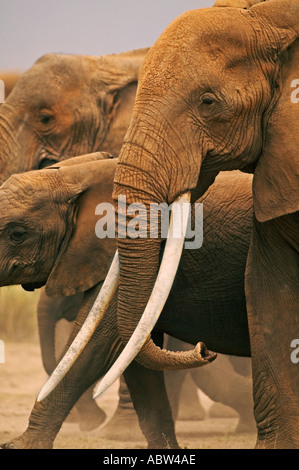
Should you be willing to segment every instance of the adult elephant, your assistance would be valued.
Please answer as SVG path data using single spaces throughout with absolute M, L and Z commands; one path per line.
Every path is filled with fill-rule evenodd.
M 167 374 L 165 378 L 167 394 L 169 399 L 174 420 L 181 419 L 203 419 L 204 415 L 198 396 L 198 389 L 202 390 L 212 401 L 231 407 L 233 411 L 238 417 L 236 432 L 255 432 L 255 423 L 253 417 L 251 372 L 248 366 L 249 359 L 243 357 L 238 371 L 234 370 L 236 358 L 232 357 L 219 356 L 212 368 L 203 368 L 191 370 L 173 371 Z M 44 291 L 40 298 L 37 309 L 38 317 L 38 326 L 42 359 L 45 370 L 50 376 L 56 366 L 57 362 L 67 343 L 84 297 L 84 293 L 80 292 L 68 297 L 48 297 Z M 134 440 L 142 437 L 137 418 L 128 389 L 122 376 L 120 380 L 118 405 L 112 418 L 99 432 L 106 439 L 115 439 L 117 435 L 121 440 Z M 100 408 L 92 398 L 94 385 L 92 385 L 81 397 L 77 402 L 68 419 L 79 424 L 80 430 L 89 431 L 101 425 L 106 419 L 105 411 Z M 190 345 L 184 344 L 175 338 L 167 337 L 164 342 L 166 347 L 173 350 L 190 349 Z M 218 411 L 218 417 L 221 417 L 221 407 Z
M 30 69 L 21 76 L 14 76 L 14 92 L 0 109 L 0 157 L 3 161 L 1 168 L 0 181 L 4 181 L 10 174 L 44 167 L 56 161 L 67 159 L 78 154 L 107 149 L 115 154 L 119 152 L 132 112 L 136 91 L 139 68 L 148 50 L 142 49 L 120 54 L 96 57 L 56 54 L 48 54 L 39 59 Z M 55 351 L 55 326 L 60 318 L 75 318 L 75 312 L 79 310 L 82 295 L 78 294 L 58 299 L 49 298 L 43 290 L 38 306 L 38 322 L 43 364 L 49 375 L 56 366 Z M 80 413 L 76 413 L 81 429 L 88 429 L 98 426 L 103 422 L 105 415 L 94 403 L 89 390 L 76 406 Z M 12 91 L 12 86 L 8 89 L 9 82 L 7 76 L 3 74 L 6 85 L 6 91 Z M 129 408 L 127 399 L 124 407 Z
M 0 181 L 4 181 L 11 173 L 44 167 L 54 162 L 66 159 L 79 153 L 105 149 L 117 154 L 129 123 L 136 92 L 139 67 L 147 52 L 147 48 L 126 53 L 97 57 L 56 54 L 47 54 L 40 59 L 24 74 L 0 74 L 4 81 L 7 100 L 0 110 L 0 157 L 3 161 L 0 174 Z M 58 299 L 49 298 L 42 290 L 37 313 L 43 365 L 49 375 L 56 366 L 55 349 L 55 330 L 57 322 L 62 318 L 75 319 L 75 312 L 79 310 L 82 295 L 78 294 Z M 76 405 L 76 415 L 81 429 L 88 429 L 99 426 L 106 416 L 95 404 L 89 390 Z M 123 406 L 127 411 L 129 404 L 122 394 L 118 416 L 124 418 L 120 412 Z M 13 86 L 16 85 L 13 96 L 7 98 Z
M 246 270 L 246 298 L 250 333 L 254 388 L 255 416 L 258 428 L 257 447 L 299 448 L 299 380 L 298 367 L 290 358 L 292 340 L 299 337 L 298 324 L 298 232 L 299 228 L 298 209 L 298 104 L 291 100 L 291 84 L 299 74 L 299 0 L 275 0 L 254 6 L 248 10 L 215 8 L 187 12 L 171 23 L 151 49 L 141 69 L 138 90 L 132 120 L 122 148 L 116 172 L 113 195 L 117 212 L 119 197 L 129 205 L 139 202 L 149 210 L 151 203 L 172 203 L 178 196 L 191 191 L 193 202 L 211 185 L 219 171 L 239 169 L 253 172 L 254 226 Z M 121 359 L 102 384 L 101 391 L 112 382 L 134 357 L 143 366 L 159 369 L 190 367 L 200 364 L 206 358 L 199 346 L 190 356 L 160 350 L 148 335 L 157 318 L 149 319 L 153 313 L 147 308 L 148 317 L 137 328 L 143 332 L 136 342 L 132 336 L 153 289 L 158 270 L 161 239 L 147 237 L 147 224 L 143 224 L 142 238 L 133 239 L 126 235 L 132 216 L 124 217 L 124 204 L 120 205 L 118 220 L 123 222 L 117 241 L 120 269 L 118 295 L 118 326 L 123 343 L 129 343 Z M 233 353 L 233 341 L 223 325 L 223 346 L 215 338 L 217 316 L 210 315 L 210 328 L 204 331 L 194 318 L 192 334 L 188 335 L 178 322 L 173 328 L 177 336 L 191 343 L 205 341 L 211 350 Z M 154 312 L 161 310 L 159 302 L 151 298 Z
M 101 286 L 115 249 L 115 239 L 97 239 L 94 226 L 101 220 L 102 226 L 110 226 L 110 218 L 115 216 L 108 211 L 104 219 L 95 214 L 95 209 L 100 202 L 112 203 L 113 177 L 117 163 L 116 159 L 103 158 L 101 153 L 64 161 L 49 168 L 12 176 L 0 189 L 2 216 L 0 222 L 0 250 L 1 256 L 0 285 L 20 283 L 27 288 L 34 288 L 45 284 L 46 293 L 55 296 L 84 292 L 83 302 L 71 336 L 70 342 L 79 330 Z M 216 183 L 201 200 L 204 205 L 204 241 L 201 249 L 185 250 L 173 290 L 156 330 L 157 338 L 161 341 L 163 332 L 177 335 L 175 318 L 180 319 L 181 325 L 177 325 L 188 337 L 194 333 L 190 328 L 190 321 L 196 313 L 203 333 L 209 328 L 211 312 L 215 314 L 214 326 L 215 340 L 225 347 L 224 328 L 234 322 L 237 326 L 237 332 L 230 328 L 229 344 L 234 343 L 234 351 L 244 355 L 249 349 L 249 341 L 244 290 L 244 272 L 251 231 L 252 215 L 251 176 L 238 173 L 219 175 Z M 116 321 L 116 297 L 93 334 L 88 345 L 62 382 L 44 401 L 36 403 L 31 415 L 28 429 L 21 437 L 14 440 L 6 447 L 50 447 L 65 418 L 80 396 L 107 371 L 122 349 Z M 141 427 L 150 447 L 178 447 L 162 372 L 147 369 L 134 362 L 125 372 L 125 378 L 136 409 Z M 195 217 L 201 214 L 201 206 L 197 206 Z
M 139 69 L 148 49 L 141 49 L 133 51 L 97 57 L 59 54 L 46 54 L 21 76 L 4 104 L 0 107 L 0 182 L 4 182 L 12 174 L 41 168 L 73 156 L 99 151 L 108 151 L 113 154 L 118 154 L 131 117 L 136 92 Z
M 137 86 L 139 68 L 148 50 L 146 48 L 122 53 L 96 57 L 76 55 L 47 54 L 39 59 L 29 70 L 22 74 L 0 73 L 0 79 L 4 80 L 6 101 L 0 108 L 0 182 L 4 182 L 11 174 L 42 168 L 56 162 L 75 156 L 107 149 L 114 154 L 118 154 L 131 117 Z M 55 366 L 55 326 L 58 319 L 68 317 L 70 311 L 75 315 L 74 309 L 79 309 L 82 298 L 80 294 L 55 300 L 50 298 L 42 291 L 38 307 L 38 321 L 43 363 L 46 371 L 51 374 Z M 98 426 L 103 422 L 105 415 L 95 404 L 91 397 L 91 392 L 87 393 L 84 398 L 76 405 L 81 412 L 76 414 L 82 429 Z

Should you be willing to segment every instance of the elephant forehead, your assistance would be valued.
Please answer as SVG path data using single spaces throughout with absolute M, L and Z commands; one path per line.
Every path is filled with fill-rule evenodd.
M 45 178 L 44 171 L 36 172 L 31 171 L 27 173 L 13 175 L 0 187 L 0 194 L 4 204 L 4 200 L 11 206 L 27 209 L 30 209 L 36 206 L 38 207 L 44 200 L 50 203 L 54 188 L 56 185 L 53 179 L 57 175 L 49 175 Z
M 250 46 L 250 39 L 254 39 L 255 34 L 243 11 L 235 8 L 208 8 L 188 11 L 173 21 L 165 30 L 150 50 L 142 66 L 139 83 L 148 86 L 169 83 L 173 85 L 177 82 L 181 81 L 184 76 L 188 79 L 199 74 L 208 72 L 213 69 L 217 70 L 231 67 L 235 64 L 246 64 L 246 60 L 253 52 Z
M 9 98 L 11 104 L 21 105 L 19 103 L 29 104 L 31 108 L 42 105 L 50 106 L 56 103 L 67 94 L 71 94 L 78 90 L 81 85 L 78 75 L 78 71 L 67 61 L 61 59 L 59 64 L 52 61 L 42 61 L 35 64 L 26 72 L 22 76 L 14 88 Z

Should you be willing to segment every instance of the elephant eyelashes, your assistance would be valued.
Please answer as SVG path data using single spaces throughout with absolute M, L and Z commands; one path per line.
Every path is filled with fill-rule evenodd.
M 202 104 L 210 105 L 214 103 L 216 101 L 211 97 L 205 97 L 204 99 L 203 97 Z
M 23 242 L 26 236 L 26 232 L 21 230 L 14 230 L 16 231 L 11 232 L 10 237 L 9 235 L 10 240 L 16 243 L 19 243 Z
M 42 169 L 52 165 L 58 162 L 56 161 L 58 160 L 53 160 L 48 158 L 44 158 L 46 159 L 41 160 L 38 166 L 38 169 Z
M 207 95 L 202 96 L 200 100 L 199 107 L 200 116 L 209 118 L 208 117 L 212 116 L 215 112 L 220 111 L 219 107 L 219 103 L 214 96 L 210 94 L 205 94 Z
M 40 112 L 37 117 L 38 123 L 40 126 L 41 130 L 47 130 L 53 126 L 54 122 L 54 116 L 51 114 L 47 112 Z

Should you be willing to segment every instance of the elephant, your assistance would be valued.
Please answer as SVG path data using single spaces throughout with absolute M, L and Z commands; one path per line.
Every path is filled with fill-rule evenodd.
M 101 305 L 107 303 L 117 285 L 117 323 L 122 343 L 126 345 L 119 358 L 103 379 L 95 394 L 102 394 L 132 361 L 150 369 L 163 370 L 197 366 L 210 360 L 208 351 L 251 355 L 254 398 L 254 412 L 258 430 L 256 448 L 299 448 L 299 381 L 298 366 L 291 361 L 291 343 L 299 336 L 298 261 L 299 202 L 298 165 L 298 103 L 291 99 L 291 85 L 299 72 L 299 0 L 274 0 L 255 5 L 248 9 L 214 7 L 186 12 L 169 25 L 151 48 L 140 70 L 138 88 L 132 117 L 119 157 L 114 180 L 113 198 L 118 222 L 116 233 L 117 253 L 106 279 L 110 287 L 101 293 L 97 301 Z M 152 205 L 194 202 L 211 187 L 219 171 L 241 170 L 253 174 L 253 231 L 246 265 L 245 286 L 250 338 L 245 348 L 236 348 L 239 317 L 231 314 L 230 321 L 221 325 L 221 339 L 215 332 L 220 324 L 216 311 L 205 320 L 211 328 L 204 328 L 198 317 L 188 318 L 189 325 L 172 324 L 170 334 L 192 344 L 199 343 L 189 355 L 160 349 L 154 340 L 153 326 L 163 321 L 158 318 L 176 275 L 177 261 L 171 257 L 160 260 L 163 237 L 151 236 L 150 211 Z M 139 237 L 131 238 L 132 213 L 126 210 L 134 204 L 143 208 Z M 180 254 L 183 238 L 180 245 L 170 241 L 168 252 Z M 181 316 L 187 315 L 184 306 L 179 303 Z M 164 284 L 155 284 L 157 277 Z M 165 330 L 170 326 L 164 320 Z M 76 341 L 82 341 L 83 332 Z M 166 268 L 158 272 L 159 265 Z M 165 279 L 169 280 L 166 292 Z M 111 293 L 104 299 L 105 292 Z
M 165 375 L 166 388 L 174 420 L 181 419 L 193 420 L 204 419 L 205 411 L 202 407 L 198 397 L 198 388 L 216 402 L 231 407 L 240 418 L 236 428 L 237 433 L 254 432 L 255 424 L 253 417 L 251 369 L 247 359 L 243 358 L 236 372 L 236 357 L 218 357 L 217 363 L 207 370 L 203 369 L 176 371 Z M 83 291 L 68 297 L 49 297 L 45 294 L 40 296 L 37 309 L 39 334 L 43 365 L 47 373 L 51 375 L 72 331 L 73 323 L 76 318 L 83 299 Z M 120 380 L 118 405 L 112 417 L 99 432 L 107 439 L 113 439 L 117 436 L 123 440 L 141 440 L 142 436 L 134 408 L 124 380 L 122 375 Z M 106 420 L 106 413 L 96 403 L 92 398 L 93 386 L 91 386 L 76 403 L 75 408 L 68 417 L 68 421 L 78 422 L 81 431 L 89 431 L 98 427 Z M 190 345 L 184 344 L 174 338 L 166 337 L 164 342 L 166 347 L 173 350 L 184 349 L 190 349 Z M 215 412 L 221 417 L 221 409 L 215 407 Z M 64 321 L 61 326 L 61 319 L 69 321 L 69 324 Z M 221 370 L 221 385 L 218 383 Z
M 261 1 L 259 0 L 216 0 L 216 1 L 213 6 L 216 7 L 233 7 L 238 8 L 247 9 L 251 7 L 256 4 L 261 3 Z M 266 0 L 261 0 L 264 1 L 268 1 Z
M 10 174 L 34 168 L 42 168 L 54 162 L 68 158 L 82 152 L 91 152 L 97 150 L 108 150 L 117 154 L 129 122 L 136 90 L 138 69 L 149 49 L 144 49 L 99 57 L 80 56 L 59 54 L 47 54 L 39 59 L 23 76 L 14 93 L 0 112 L 0 157 L 3 162 L 1 166 L 0 181 L 4 181 Z M 72 309 L 74 300 L 69 297 L 58 302 L 61 310 L 57 310 L 57 303 L 42 292 L 38 311 L 39 329 L 42 335 L 41 342 L 43 361 L 46 370 L 49 374 L 54 366 L 54 319 L 64 315 L 65 310 Z M 87 423 L 91 423 L 90 415 L 92 414 L 95 426 L 101 424 L 104 414 L 94 406 L 86 393 L 82 406 L 76 404 L 85 413 L 79 413 L 79 420 L 81 428 L 90 427 Z M 20 77 L 20 73 L 8 74 L 4 72 L 0 76 L 5 82 L 6 99 Z M 45 319 L 44 310 L 52 311 L 52 315 Z M 238 0 L 227 1 L 221 6 L 229 6 Z M 86 405 L 89 401 L 92 413 L 86 413 Z M 251 2 L 246 1 L 241 6 L 246 9 Z M 89 128 L 84 137 L 83 129 Z M 42 333 L 47 327 L 47 334 Z M 82 300 L 79 294 L 78 303 Z
M 87 56 L 49 53 L 39 58 L 31 68 L 21 75 L 7 99 L 0 109 L 0 160 L 1 164 L 0 183 L 4 182 L 10 175 L 47 166 L 68 158 L 102 150 L 117 155 L 130 120 L 136 92 L 139 68 L 149 49 L 145 48 L 121 53 L 101 56 Z
M 4 182 L 11 174 L 41 168 L 77 155 L 108 149 L 112 153 L 117 155 L 130 120 L 136 92 L 139 68 L 148 50 L 145 48 L 132 51 L 96 57 L 64 54 L 47 54 L 38 59 L 34 65 L 24 73 L 2 73 L 0 77 L 5 83 L 5 92 L 6 102 L 0 108 L 0 182 Z M 38 319 L 42 353 L 43 363 L 47 372 L 52 372 L 54 365 L 54 332 L 55 318 L 62 317 L 75 307 L 73 303 L 77 301 L 79 306 L 82 296 L 78 295 L 76 300 L 68 297 L 59 302 L 49 298 L 42 291 L 38 309 Z M 95 406 L 95 402 L 88 398 L 88 392 L 84 400 L 76 405 L 81 411 L 77 415 L 81 427 L 89 429 L 89 425 L 99 426 L 105 418 L 105 413 Z M 52 315 L 45 317 L 44 310 L 51 311 Z M 88 402 L 90 411 L 86 412 Z M 47 358 L 43 353 L 47 350 Z
M 99 213 L 96 209 L 102 201 L 112 206 L 112 189 L 114 175 L 118 160 L 105 154 L 97 153 L 72 158 L 43 169 L 11 176 L 0 188 L 0 201 L 2 209 L 0 224 L 0 250 L 1 256 L 0 285 L 21 284 L 27 289 L 39 288 L 44 284 L 47 295 L 55 297 L 72 295 L 83 292 L 83 299 L 69 343 L 76 337 L 99 291 L 105 288 L 104 278 L 115 251 L 115 239 L 107 237 L 98 239 L 95 228 L 100 220 L 103 225 L 114 222 L 114 212 L 107 211 L 107 215 L 98 219 Z M 226 353 L 226 345 L 234 342 L 234 353 L 246 356 L 250 348 L 244 289 L 244 273 L 252 226 L 252 176 L 238 172 L 232 173 L 224 172 L 218 176 L 216 182 L 199 201 L 204 204 L 204 242 L 200 249 L 184 251 L 174 286 L 155 331 L 156 341 L 162 344 L 163 334 L 182 336 L 171 326 L 176 323 L 170 319 L 178 317 L 187 340 L 190 311 L 196 310 L 199 317 L 203 334 L 209 328 L 210 312 L 218 312 L 214 321 L 215 341 L 223 342 L 221 348 Z M 64 420 L 81 395 L 93 384 L 103 376 L 124 348 L 118 332 L 116 313 L 117 294 L 75 364 L 48 397 L 35 403 L 25 433 L 2 447 L 50 448 Z M 145 368 L 134 361 L 123 373 L 138 416 L 140 426 L 150 448 L 178 447 L 171 411 L 166 391 L 163 372 Z M 223 338 L 223 329 L 226 323 L 232 323 L 230 318 L 232 314 L 236 316 L 237 334 L 232 330 L 231 338 Z M 220 230 L 211 230 L 216 224 Z M 196 206 L 200 215 L 202 207 Z M 201 281 L 203 269 L 206 274 Z
M 24 73 L 14 92 L 0 112 L 0 122 L 6 130 L 0 137 L 1 152 L 6 152 L 6 169 L 0 177 L 1 182 L 12 173 L 33 168 L 41 168 L 58 160 L 66 159 L 79 153 L 108 148 L 114 154 L 118 154 L 132 111 L 137 85 L 138 70 L 148 50 L 148 48 L 130 52 L 101 57 L 95 57 L 55 54 L 48 54 L 39 59 L 28 71 Z M 43 365 L 49 375 L 55 367 L 54 340 L 56 321 L 78 308 L 82 299 L 82 294 L 59 299 L 50 298 L 42 291 L 37 313 Z M 91 391 L 88 391 L 76 405 L 76 415 L 81 429 L 86 430 L 98 426 L 104 422 L 105 415 L 91 398 Z M 46 115 L 51 115 L 52 125 L 48 123 L 43 130 L 35 119 L 36 109 L 41 112 L 44 120 Z M 84 136 L 83 131 L 89 125 L 94 133 Z M 13 85 L 20 79 L 21 75 L 14 75 Z M 99 121 L 102 125 L 90 125 Z M 6 93 L 12 90 L 6 87 Z

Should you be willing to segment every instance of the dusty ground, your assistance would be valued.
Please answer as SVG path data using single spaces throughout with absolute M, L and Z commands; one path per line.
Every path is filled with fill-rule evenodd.
M 46 375 L 42 367 L 38 343 L 7 343 L 5 347 L 5 364 L 0 363 L 0 442 L 5 442 L 22 433 L 26 428 L 28 417 L 37 394 L 46 379 Z M 181 446 L 190 449 L 249 449 L 254 447 L 255 441 L 255 434 L 236 434 L 234 430 L 238 421 L 237 417 L 219 418 L 209 419 L 208 412 L 211 404 L 204 396 L 200 395 L 203 404 L 207 412 L 207 417 L 200 421 L 178 421 L 176 426 L 178 438 Z M 90 432 L 81 432 L 76 423 L 65 423 L 55 441 L 54 449 L 145 449 L 146 445 L 144 440 L 132 441 L 111 440 L 106 439 L 103 430 L 99 428 Z M 112 416 L 117 404 L 117 394 L 118 386 L 116 383 L 111 391 L 98 400 L 98 404 L 107 412 L 108 418 Z

